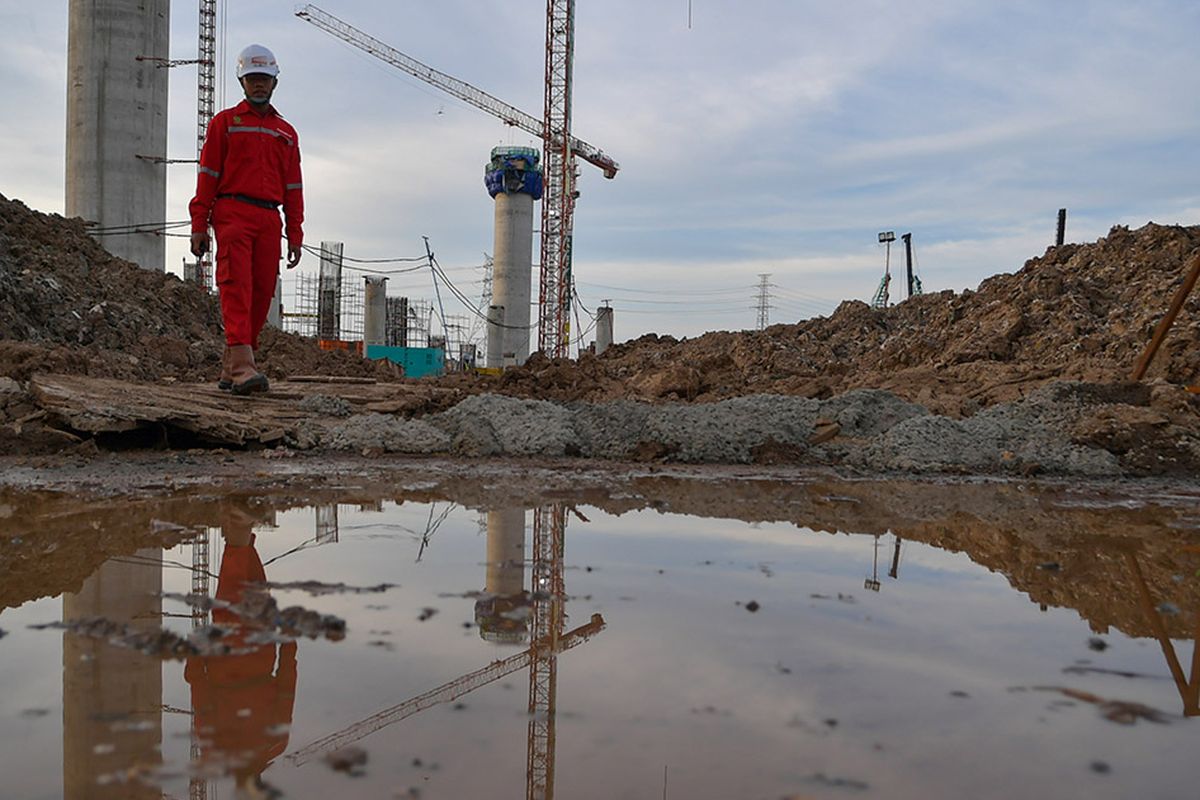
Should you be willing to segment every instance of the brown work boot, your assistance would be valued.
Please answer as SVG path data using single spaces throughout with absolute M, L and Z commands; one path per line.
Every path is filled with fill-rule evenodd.
M 246 395 L 259 392 L 266 392 L 269 388 L 269 382 L 266 376 L 257 371 L 254 360 L 253 349 L 248 345 L 238 345 L 229 347 L 232 385 L 231 390 L 234 395 Z
M 231 391 L 233 384 L 230 353 L 230 348 L 227 344 L 223 350 L 221 371 L 217 384 L 217 388 L 222 391 Z

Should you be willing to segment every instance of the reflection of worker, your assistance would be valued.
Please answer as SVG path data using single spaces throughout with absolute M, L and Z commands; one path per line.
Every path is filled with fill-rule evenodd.
M 250 642 L 257 628 L 227 608 L 213 608 L 213 622 L 231 632 L 222 640 L 232 647 L 232 655 L 188 658 L 184 677 L 191 686 L 194 723 L 200 739 L 206 743 L 203 759 L 217 761 L 233 773 L 240 793 L 251 793 L 263 786 L 260 775 L 287 747 L 294 704 L 297 676 L 295 642 L 262 644 Z M 256 549 L 251 516 L 237 510 L 227 513 L 221 529 L 225 539 L 216 598 L 232 605 L 242 602 L 248 585 L 266 581 L 263 566 Z
M 268 378 L 257 371 L 253 353 L 275 294 L 281 250 L 281 223 L 278 210 L 281 205 L 287 220 L 288 269 L 299 264 L 302 244 L 303 200 L 298 138 L 295 129 L 269 104 L 280 73 L 274 54 L 262 45 L 249 45 L 237 58 L 237 75 L 247 97 L 235 107 L 218 112 L 210 124 L 200 158 L 196 194 L 189 206 L 191 221 L 191 252 L 198 257 L 209 250 L 209 224 L 214 228 L 218 244 L 216 273 L 227 342 L 218 386 L 240 395 L 268 390 Z

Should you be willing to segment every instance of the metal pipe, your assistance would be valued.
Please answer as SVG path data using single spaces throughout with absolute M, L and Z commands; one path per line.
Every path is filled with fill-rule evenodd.
M 1174 297 L 1166 314 L 1157 327 L 1151 341 L 1141 356 L 1132 376 L 1132 380 L 1139 381 L 1144 377 L 1151 362 L 1184 303 L 1200 276 L 1200 253 L 1192 258 L 1190 271 Z

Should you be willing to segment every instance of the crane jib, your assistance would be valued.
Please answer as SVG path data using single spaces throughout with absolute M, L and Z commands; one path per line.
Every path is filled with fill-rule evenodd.
M 297 17 L 334 36 L 461 100 L 541 139 L 545 139 L 544 122 L 463 81 L 433 68 L 405 54 L 312 4 L 307 4 L 295 11 Z M 572 154 L 602 170 L 606 178 L 614 178 L 620 168 L 618 163 L 597 148 L 571 135 L 568 139 Z

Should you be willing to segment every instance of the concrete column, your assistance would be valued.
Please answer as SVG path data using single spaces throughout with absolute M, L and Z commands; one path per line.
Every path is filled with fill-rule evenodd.
M 527 193 L 501 193 L 495 197 L 493 298 L 495 303 L 505 308 L 505 326 L 502 330 L 502 353 L 503 366 L 523 365 L 529 358 L 533 225 L 533 198 Z
M 161 762 L 162 724 L 162 663 L 159 658 L 97 639 L 65 632 L 63 640 L 63 798 L 88 800 L 160 798 L 162 791 L 138 780 L 99 784 L 100 776 L 123 774 L 135 767 L 150 767 Z M 84 582 L 78 593 L 63 595 L 63 621 L 97 617 L 149 631 L 161 626 L 162 566 L 109 561 Z M 146 549 L 136 555 L 157 561 L 162 558 L 162 549 Z M 114 719 L 128 723 L 129 729 L 115 734 L 112 728 Z
M 364 345 L 386 345 L 387 306 L 386 285 L 387 278 L 383 276 L 365 276 L 364 309 Z
M 142 155 L 166 159 L 167 131 L 168 70 L 150 61 L 137 61 L 136 56 L 169 57 L 169 0 L 69 0 L 65 210 L 68 217 L 82 217 L 102 228 L 163 223 L 166 215 L 166 165 L 138 158 Z M 165 271 L 165 237 L 149 233 L 97 236 L 99 242 L 115 255 L 152 270 Z
M 283 310 L 282 309 L 282 276 L 278 276 L 272 303 L 269 309 L 266 323 L 271 326 L 277 329 L 282 329 Z
M 504 343 L 503 338 L 503 327 L 505 323 L 505 307 L 498 305 L 490 305 L 487 314 L 487 333 L 485 366 L 490 369 L 498 369 L 504 366 L 502 355 Z
M 500 146 L 492 149 L 490 162 L 485 168 L 485 186 L 495 201 L 493 276 L 492 298 L 495 305 L 503 308 L 504 327 L 489 325 L 488 353 L 493 351 L 492 336 L 500 337 L 500 363 L 493 363 L 489 356 L 487 367 L 505 367 L 524 364 L 529 356 L 533 237 L 533 203 L 542 196 L 544 183 L 538 150 L 532 148 Z
M 613 342 L 613 325 L 614 319 L 612 307 L 605 306 L 597 308 L 597 319 L 595 349 L 595 354 L 600 356 Z

